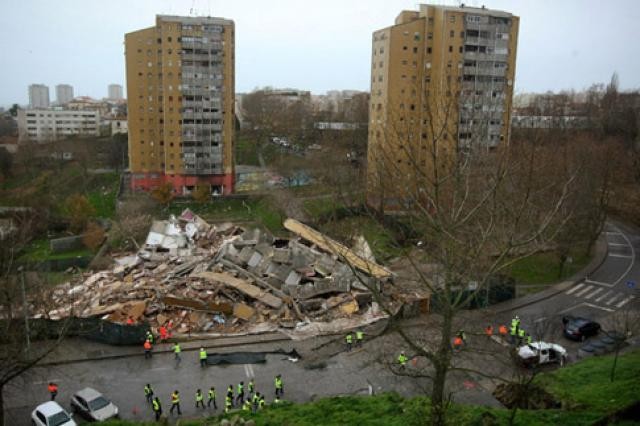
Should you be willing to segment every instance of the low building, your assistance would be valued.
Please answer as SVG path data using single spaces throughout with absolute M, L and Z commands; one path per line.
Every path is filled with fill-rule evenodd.
M 120 134 L 128 134 L 128 128 L 127 119 L 125 118 L 111 118 L 106 121 L 110 123 L 111 135 Z
M 27 141 L 48 142 L 75 136 L 99 136 L 100 126 L 100 113 L 97 111 L 90 111 L 59 109 L 18 109 L 18 128 L 20 141 Z

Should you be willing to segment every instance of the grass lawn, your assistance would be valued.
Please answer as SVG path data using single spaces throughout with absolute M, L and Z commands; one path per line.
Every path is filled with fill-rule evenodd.
M 96 210 L 96 216 L 104 218 L 114 218 L 116 211 L 116 197 L 119 185 L 119 175 L 115 173 L 108 173 L 110 174 L 93 175 L 92 184 L 93 189 L 87 192 L 87 199 Z
M 258 157 L 258 146 L 255 141 L 250 139 L 245 136 L 238 136 L 236 143 L 235 160 L 237 165 L 245 165 L 258 166 L 260 165 Z
M 21 256 L 20 260 L 29 261 L 39 261 L 74 258 L 77 257 L 92 256 L 92 252 L 88 249 L 85 248 L 81 249 L 73 250 L 61 253 L 51 253 L 50 248 L 49 239 L 40 239 L 34 241 L 25 249 L 25 253 Z
M 507 274 L 514 278 L 520 284 L 553 284 L 571 276 L 586 266 L 592 258 L 589 256 L 584 256 L 583 250 L 577 251 L 572 256 L 573 260 L 572 263 L 565 263 L 564 270 L 562 276 L 559 275 L 559 260 L 557 254 L 554 252 L 539 253 L 524 259 L 512 265 Z

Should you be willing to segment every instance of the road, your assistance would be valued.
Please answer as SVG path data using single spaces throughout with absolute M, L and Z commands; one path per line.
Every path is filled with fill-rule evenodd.
M 581 344 L 573 343 L 562 337 L 561 317 L 565 315 L 582 316 L 592 318 L 602 323 L 604 328 L 613 328 L 625 313 L 640 308 L 640 291 L 638 287 L 640 283 L 640 232 L 636 229 L 620 223 L 610 221 L 606 224 L 604 232 L 608 248 L 607 256 L 604 261 L 591 275 L 562 292 L 552 297 L 524 307 L 503 316 L 502 320 L 507 324 L 513 314 L 518 314 L 522 321 L 523 329 L 542 332 L 546 338 L 555 340 L 569 348 L 574 355 Z

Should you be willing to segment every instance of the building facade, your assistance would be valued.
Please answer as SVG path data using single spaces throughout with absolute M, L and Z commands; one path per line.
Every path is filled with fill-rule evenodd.
M 429 175 L 434 173 L 438 160 L 451 158 L 461 151 L 484 146 L 488 151 L 509 140 L 519 18 L 509 13 L 484 8 L 420 5 L 419 11 L 402 11 L 395 20 L 395 25 L 374 32 L 372 39 L 371 90 L 370 95 L 367 178 L 367 199 L 369 204 L 385 210 L 400 210 L 419 199 L 419 194 Z
M 50 104 L 49 91 L 49 87 L 43 84 L 33 84 L 29 86 L 29 108 L 48 108 Z
M 108 86 L 108 99 L 113 100 L 122 100 L 123 98 L 123 88 L 121 85 L 117 84 L 111 84 L 109 85 Z
M 18 128 L 20 141 L 35 141 L 40 143 L 53 141 L 75 136 L 99 136 L 100 132 L 100 114 L 96 111 L 83 111 L 56 108 L 52 109 L 18 109 Z
M 72 86 L 67 84 L 60 84 L 55 86 L 56 96 L 56 103 L 59 105 L 65 105 L 72 101 L 74 97 L 74 91 Z
M 132 190 L 149 190 L 166 182 L 172 183 L 175 193 L 187 194 L 198 185 L 210 186 L 212 193 L 227 194 L 233 192 L 234 178 L 233 146 L 234 142 L 234 71 L 235 31 L 233 21 L 220 18 L 206 17 L 186 17 L 158 15 L 155 26 L 126 34 L 125 39 L 129 141 L 129 157 Z

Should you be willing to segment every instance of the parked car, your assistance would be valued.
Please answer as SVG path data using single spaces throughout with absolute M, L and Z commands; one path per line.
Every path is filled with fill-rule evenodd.
M 566 349 L 557 344 L 539 341 L 530 343 L 517 348 L 517 354 L 523 366 L 528 367 L 558 362 L 562 367 L 566 361 L 567 355 Z
M 601 327 L 599 323 L 583 317 L 566 316 L 562 319 L 564 326 L 564 336 L 572 340 L 583 341 L 587 338 L 598 334 Z
M 72 410 L 88 420 L 95 421 L 103 421 L 118 416 L 118 408 L 108 399 L 99 392 L 91 388 L 87 387 L 75 393 L 71 400 L 71 404 Z
M 72 416 L 68 413 L 55 401 L 51 401 L 38 405 L 31 413 L 32 425 L 37 426 L 77 426 L 77 423 L 73 420 Z

